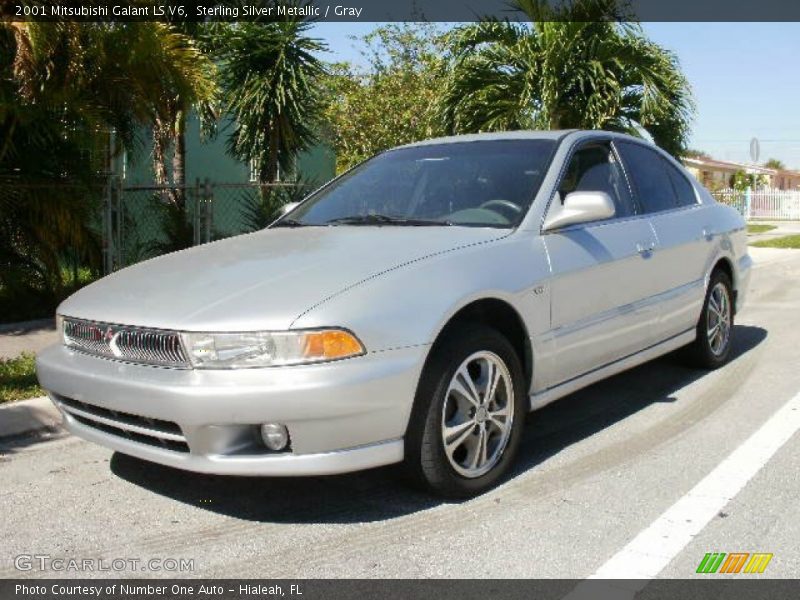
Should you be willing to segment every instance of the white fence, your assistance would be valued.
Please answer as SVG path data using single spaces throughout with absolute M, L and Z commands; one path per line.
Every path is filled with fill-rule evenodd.
M 769 189 L 740 191 L 731 189 L 725 189 L 712 193 L 719 202 L 735 207 L 746 219 L 787 220 L 800 220 L 800 190 L 781 190 Z

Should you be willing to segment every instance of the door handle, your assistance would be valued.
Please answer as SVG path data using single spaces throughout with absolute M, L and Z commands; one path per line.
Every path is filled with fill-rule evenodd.
M 637 252 L 644 257 L 650 256 L 653 252 L 655 248 L 655 243 L 651 242 L 646 244 L 640 242 L 636 244 L 636 248 Z

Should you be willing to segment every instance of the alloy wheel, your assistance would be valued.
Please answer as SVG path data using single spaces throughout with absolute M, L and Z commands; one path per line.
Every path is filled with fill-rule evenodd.
M 722 355 L 726 350 L 730 335 L 731 317 L 731 304 L 728 290 L 724 283 L 718 282 L 713 288 L 709 296 L 707 311 L 707 337 L 711 351 L 716 356 Z
M 466 478 L 477 478 L 489 472 L 500 460 L 507 445 L 512 429 L 514 414 L 514 390 L 510 373 L 501 358 L 494 353 L 483 351 L 473 354 L 463 361 L 453 376 L 448 387 L 442 410 L 441 433 L 446 456 L 455 471 Z

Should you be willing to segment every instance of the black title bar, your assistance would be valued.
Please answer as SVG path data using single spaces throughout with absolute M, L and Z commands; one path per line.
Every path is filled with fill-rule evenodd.
M 136 21 L 247 21 L 292 19 L 297 18 L 328 22 L 378 22 L 395 21 L 468 22 L 487 17 L 525 21 L 524 15 L 509 8 L 510 0 L 311 0 L 294 2 L 290 0 L 127 0 L 107 2 L 91 0 L 3 0 L 0 4 L 0 17 L 13 20 Z M 800 22 L 800 0 L 623 0 L 620 4 L 626 20 L 674 22 L 706 21 L 711 22 Z M 549 0 L 549 4 L 555 8 L 564 3 L 560 0 Z M 559 20 L 557 9 L 548 19 Z
M 670 580 L 541 580 L 532 579 L 498 580 L 273 580 L 150 579 L 16 579 L 0 580 L 0 600 L 84 600 L 92 598 L 107 600 L 360 600 L 377 597 L 386 600 L 528 600 L 620 600 L 624 599 L 653 600 L 769 600 L 780 598 L 797 598 L 800 594 L 800 580 L 767 580 L 746 576 L 716 579 L 712 576 L 699 575 L 694 579 Z

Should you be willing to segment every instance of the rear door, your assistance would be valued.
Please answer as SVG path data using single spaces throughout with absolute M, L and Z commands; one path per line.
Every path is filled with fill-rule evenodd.
M 698 320 L 704 295 L 704 277 L 709 255 L 713 249 L 713 241 L 717 233 L 710 227 L 708 207 L 699 203 L 694 187 L 685 174 L 654 149 L 635 142 L 621 141 L 615 142 L 630 177 L 638 201 L 652 224 L 657 241 L 651 261 L 653 270 L 650 275 L 658 285 L 655 300 L 658 306 L 657 317 L 652 330 L 654 344 L 694 328 Z
M 583 144 L 572 154 L 551 204 L 561 201 L 571 191 L 604 191 L 615 201 L 616 216 L 607 220 L 570 226 L 542 234 L 551 264 L 551 329 L 545 343 L 550 352 L 544 352 L 545 364 L 540 364 L 541 387 L 550 387 L 641 350 L 649 343 L 648 320 L 653 318 L 642 309 L 641 302 L 654 293 L 651 260 L 656 241 L 648 221 L 640 215 L 617 155 L 608 141 Z

